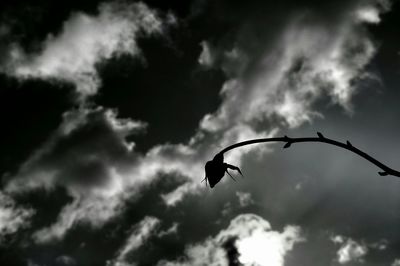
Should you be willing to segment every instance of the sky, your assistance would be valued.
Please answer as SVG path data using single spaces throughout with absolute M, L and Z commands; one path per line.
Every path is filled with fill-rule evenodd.
M 236 175 L 236 182 L 226 176 L 213 190 L 202 183 L 205 163 L 226 146 L 248 139 L 270 137 L 317 137 L 317 131 L 332 139 L 351 144 L 398 171 L 400 96 L 400 3 L 387 0 L 346 0 L 326 1 L 306 0 L 256 1 L 215 0 L 81 1 L 18 1 L 0 3 L 0 142 L 0 264 L 10 266 L 122 266 L 135 265 L 177 266 L 184 265 L 307 266 L 335 265 L 400 266 L 400 181 L 396 176 L 378 176 L 379 168 L 349 151 L 320 143 L 298 143 L 282 150 L 283 143 L 258 144 L 235 149 L 225 154 L 225 161 L 241 168 L 245 178 Z

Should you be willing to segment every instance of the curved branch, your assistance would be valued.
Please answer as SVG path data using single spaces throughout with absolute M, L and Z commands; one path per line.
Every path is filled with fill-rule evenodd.
M 315 142 L 324 143 L 343 148 L 352 152 L 362 157 L 378 167 L 383 171 L 377 173 L 382 176 L 390 175 L 400 177 L 400 172 L 389 167 L 377 160 L 371 156 L 355 147 L 348 141 L 344 143 L 337 141 L 324 137 L 321 133 L 317 132 L 318 137 L 292 138 L 286 136 L 282 137 L 278 137 L 255 139 L 249 140 L 237 143 L 229 146 L 220 151 L 217 155 L 222 155 L 227 152 L 233 149 L 238 148 L 242 146 L 260 143 L 273 142 L 285 142 L 284 148 L 289 148 L 292 144 L 296 143 L 307 142 Z

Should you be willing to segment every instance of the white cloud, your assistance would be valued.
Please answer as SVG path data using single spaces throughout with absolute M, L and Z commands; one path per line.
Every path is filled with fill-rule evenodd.
M 140 248 L 150 237 L 156 233 L 156 229 L 160 223 L 160 220 L 154 217 L 146 216 L 141 222 L 134 226 L 134 228 L 132 232 L 126 241 L 124 245 L 118 252 L 115 259 L 107 262 L 107 266 L 120 266 L 135 265 L 135 263 L 127 262 L 127 255 L 132 252 Z
M 343 264 L 347 263 L 351 261 L 362 261 L 363 257 L 367 254 L 368 250 L 366 246 L 351 240 L 347 240 L 347 242 L 338 250 L 337 254 L 339 263 Z
M 55 259 L 56 265 L 70 266 L 74 266 L 78 264 L 77 263 L 76 261 L 73 257 L 66 255 L 61 255 Z
M 341 244 L 345 241 L 344 237 L 340 235 L 336 235 L 336 236 L 331 237 L 331 241 L 336 244 Z
M 357 10 L 356 13 L 357 19 L 361 20 L 359 21 L 364 21 L 370 23 L 376 24 L 380 22 L 379 11 L 375 7 L 371 6 L 366 6 Z
M 54 239 L 61 239 L 67 231 L 79 222 L 87 223 L 94 227 L 99 227 L 122 211 L 127 197 L 135 197 L 125 193 L 125 189 L 134 189 L 137 179 L 130 179 L 131 164 L 137 163 L 133 151 L 133 145 L 124 139 L 129 135 L 140 133 L 147 126 L 143 122 L 124 119 L 118 119 L 115 111 L 101 108 L 89 109 L 82 108 L 64 113 L 64 121 L 50 140 L 42 147 L 33 153 L 30 159 L 21 166 L 16 176 L 7 183 L 6 190 L 10 193 L 21 193 L 42 188 L 52 191 L 57 186 L 64 186 L 73 200 L 61 210 L 57 222 L 50 226 L 37 231 L 34 235 L 34 239 L 39 242 L 44 242 Z
M 293 226 L 286 226 L 282 232 L 273 231 L 269 223 L 261 217 L 251 214 L 242 214 L 233 219 L 228 227 L 220 232 L 214 237 L 209 237 L 203 242 L 187 246 L 185 252 L 185 257 L 177 261 L 159 261 L 158 266 L 199 265 L 228 265 L 227 255 L 224 246 L 230 241 L 234 241 L 234 245 L 237 250 L 239 262 L 245 265 L 254 265 L 283 266 L 286 254 L 293 249 L 294 244 L 305 240 L 301 237 L 299 227 Z
M 0 191 L 0 245 L 3 244 L 4 237 L 8 235 L 16 233 L 20 229 L 29 226 L 30 222 L 30 218 L 35 214 L 34 210 L 17 206 L 15 202 L 12 198 Z
M 41 265 L 40 265 L 29 259 L 27 261 L 27 266 L 43 266 Z
M 352 82 L 363 77 L 363 69 L 375 52 L 375 46 L 366 33 L 360 30 L 360 26 L 350 20 L 339 23 L 333 30 L 331 25 L 325 25 L 321 22 L 318 26 L 305 20 L 303 16 L 299 16 L 286 26 L 281 37 L 274 41 L 273 47 L 264 52 L 264 56 L 257 65 L 255 72 L 250 81 L 235 77 L 228 81 L 223 88 L 224 103 L 216 113 L 205 117 L 202 122 L 202 128 L 209 131 L 213 131 L 230 128 L 237 124 L 250 125 L 256 121 L 269 120 L 275 116 L 279 117 L 283 123 L 291 127 L 296 127 L 311 120 L 318 115 L 312 108 L 314 102 L 327 93 L 335 103 L 339 104 L 350 111 L 351 107 L 351 99 L 357 89 Z M 242 64 L 246 60 L 244 55 L 237 59 L 237 64 Z
M 230 214 L 231 213 L 232 213 L 233 208 L 231 202 L 227 202 L 223 205 L 221 213 L 222 217 L 224 217 Z M 219 223 L 219 221 L 216 222 Z
M 254 200 L 252 198 L 251 194 L 247 192 L 236 191 L 236 196 L 237 196 L 239 201 L 239 205 L 242 207 L 246 207 L 250 205 L 254 204 Z
M 45 243 L 50 241 L 62 239 L 69 229 L 73 228 L 76 224 L 80 223 L 89 224 L 93 228 L 100 228 L 105 223 L 122 212 L 124 206 L 121 198 L 122 196 L 110 191 L 109 193 L 93 192 L 87 192 L 88 195 L 75 196 L 73 202 L 63 207 L 56 222 L 48 227 L 43 228 L 37 231 L 33 235 L 33 239 L 39 243 Z
M 167 206 L 172 207 L 176 206 L 182 199 L 185 195 L 191 193 L 195 193 L 196 189 L 198 188 L 198 184 L 196 183 L 188 182 L 168 193 L 162 194 L 161 197 L 164 202 Z M 202 172 L 201 175 L 198 176 L 200 176 L 204 175 Z M 201 167 L 201 165 L 198 166 Z
M 75 85 L 77 91 L 82 98 L 97 93 L 101 82 L 96 69 L 96 65 L 103 61 L 122 54 L 128 54 L 134 56 L 140 56 L 140 50 L 136 42 L 138 35 L 162 33 L 163 28 L 163 22 L 156 12 L 142 3 L 125 4 L 119 3 L 108 3 L 100 5 L 98 15 L 89 15 L 81 12 L 75 13 L 65 22 L 62 30 L 57 36 L 49 35 L 43 43 L 41 52 L 37 54 L 26 54 L 20 46 L 14 45 L 6 70 L 9 74 L 21 78 L 39 78 L 69 82 Z
M 380 13 L 390 10 L 391 6 L 391 1 L 387 0 L 380 0 L 376 1 L 366 1 L 359 6 L 354 13 L 357 21 L 362 22 L 374 24 L 377 24 L 381 22 Z
M 382 251 L 386 249 L 388 245 L 388 241 L 386 239 L 382 239 L 376 242 L 357 241 L 351 238 L 340 235 L 333 235 L 330 239 L 333 243 L 339 246 L 339 247 L 336 253 L 337 256 L 336 259 L 340 264 L 346 264 L 350 262 L 364 262 L 364 257 L 371 251 Z
M 161 237 L 160 238 L 171 235 L 176 235 L 178 231 L 179 223 L 175 222 L 166 230 L 162 231 L 160 231 L 157 235 L 157 237 Z
M 359 243 L 354 240 L 350 238 L 345 239 L 343 236 L 336 236 L 331 239 L 335 244 L 339 244 L 341 246 L 340 247 L 337 252 L 337 261 L 341 264 L 345 264 L 354 261 L 362 262 L 364 257 L 368 254 L 368 249 L 367 245 L 363 243 Z
M 62 123 L 50 139 L 40 148 L 33 152 L 32 156 L 21 166 L 18 173 L 6 186 L 7 191 L 20 193 L 18 192 L 40 188 L 52 189 L 56 185 L 64 185 L 75 190 L 85 184 L 90 185 L 94 185 L 93 190 L 97 187 L 95 182 L 100 181 L 100 187 L 102 184 L 102 175 L 113 176 L 119 175 L 114 170 L 121 162 L 126 157 L 128 157 L 133 148 L 133 144 L 126 141 L 125 138 L 130 135 L 141 133 L 145 130 L 147 124 L 140 121 L 135 121 L 128 119 L 118 119 L 116 110 L 106 109 L 99 107 L 91 109 L 87 108 L 82 108 L 64 113 Z M 113 182 L 113 178 L 108 179 L 104 177 L 103 182 Z M 93 180 L 89 175 L 96 175 Z M 103 169 L 101 165 L 108 165 Z M 95 170 L 104 171 L 102 172 L 96 172 Z M 83 134 L 91 134 L 86 136 Z M 84 173 L 80 173 L 83 169 Z
M 373 249 L 381 251 L 386 250 L 386 249 L 388 245 L 388 241 L 385 239 L 383 239 L 379 241 L 368 245 L 371 249 Z
M 208 42 L 204 41 L 203 40 L 200 44 L 202 48 L 202 50 L 198 60 L 199 64 L 206 67 L 210 67 L 212 66 L 214 62 L 214 58 L 211 52 L 210 44 Z

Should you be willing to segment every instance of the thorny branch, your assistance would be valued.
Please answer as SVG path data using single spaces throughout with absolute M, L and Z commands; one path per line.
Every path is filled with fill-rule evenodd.
M 220 151 L 216 156 L 221 155 L 226 152 L 233 149 L 243 146 L 253 144 L 271 142 L 285 142 L 283 148 L 289 148 L 292 144 L 296 143 L 307 142 L 315 142 L 324 143 L 336 146 L 350 151 L 362 157 L 378 167 L 383 171 L 378 172 L 380 176 L 385 176 L 390 175 L 400 177 L 400 172 L 389 167 L 374 158 L 366 153 L 355 147 L 348 141 L 344 143 L 327 138 L 319 132 L 317 132 L 318 137 L 292 138 L 285 135 L 284 137 L 277 137 L 256 139 L 240 142 L 229 146 Z

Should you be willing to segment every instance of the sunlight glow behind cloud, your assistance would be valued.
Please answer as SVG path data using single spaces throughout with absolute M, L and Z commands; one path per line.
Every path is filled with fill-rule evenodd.
M 195 266 L 206 265 L 228 265 L 228 258 L 224 246 L 228 241 L 233 241 L 238 253 L 238 260 L 245 265 L 276 266 L 283 266 L 286 254 L 292 250 L 295 244 L 306 240 L 300 235 L 300 228 L 295 226 L 288 226 L 284 228 L 282 232 L 272 230 L 269 222 L 258 216 L 253 214 L 242 214 L 233 219 L 228 227 L 219 232 L 215 237 L 206 239 L 204 242 L 188 246 L 184 256 L 188 258 L 183 261 L 173 261 L 175 262 L 160 261 L 158 266 L 176 266 L 191 265 Z

